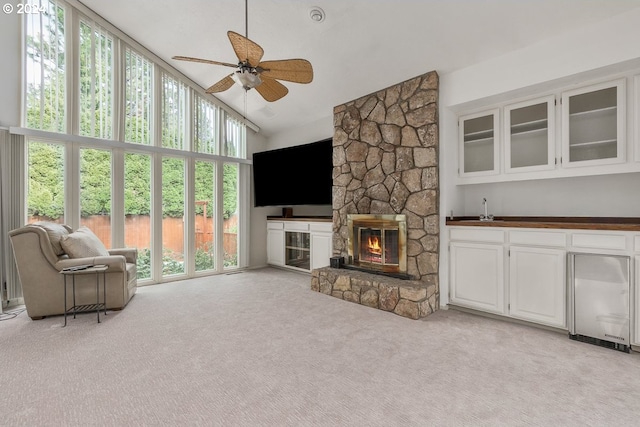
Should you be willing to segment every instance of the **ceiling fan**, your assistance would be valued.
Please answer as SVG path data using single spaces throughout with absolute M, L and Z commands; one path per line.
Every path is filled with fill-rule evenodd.
M 269 103 L 280 99 L 288 93 L 288 89 L 278 80 L 300 83 L 310 83 L 313 79 L 313 71 L 311 63 L 304 59 L 292 59 L 268 61 L 261 61 L 264 51 L 258 44 L 248 39 L 248 23 L 247 0 L 245 0 L 245 23 L 246 37 L 229 30 L 227 34 L 238 59 L 237 64 L 183 56 L 174 56 L 173 59 L 187 61 L 226 66 L 236 68 L 236 71 L 230 74 L 206 89 L 206 93 L 215 93 L 227 90 L 235 83 L 239 84 L 247 91 L 253 88 Z

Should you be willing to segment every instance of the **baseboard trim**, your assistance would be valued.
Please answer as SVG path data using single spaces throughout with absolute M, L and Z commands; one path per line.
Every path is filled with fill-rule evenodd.
M 497 320 L 505 321 L 511 323 L 518 324 L 524 326 L 528 326 L 546 330 L 563 334 L 568 334 L 568 329 L 554 327 L 526 321 L 496 314 L 484 312 L 480 310 L 473 309 L 449 303 L 447 307 L 453 310 L 467 313 L 489 318 Z

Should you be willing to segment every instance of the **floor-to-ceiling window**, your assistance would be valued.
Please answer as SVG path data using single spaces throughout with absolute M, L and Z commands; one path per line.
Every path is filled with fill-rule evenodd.
M 115 30 L 105 21 L 87 11 L 82 13 L 62 0 L 41 0 L 47 12 L 38 16 L 25 17 L 25 95 L 23 127 L 16 131 L 26 137 L 25 183 L 27 222 L 45 220 L 68 224 L 73 228 L 84 225 L 92 229 L 108 248 L 120 245 L 138 248 L 138 278 L 147 283 L 184 276 L 217 272 L 241 266 L 242 205 L 239 201 L 243 178 L 240 165 L 251 163 L 245 157 L 245 121 L 149 52 Z

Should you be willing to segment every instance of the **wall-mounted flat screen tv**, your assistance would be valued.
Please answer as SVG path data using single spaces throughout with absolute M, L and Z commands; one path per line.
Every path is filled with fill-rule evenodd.
M 255 153 L 253 159 L 254 206 L 258 207 L 273 206 L 315 205 L 330 205 L 332 201 L 332 138 L 308 144 Z

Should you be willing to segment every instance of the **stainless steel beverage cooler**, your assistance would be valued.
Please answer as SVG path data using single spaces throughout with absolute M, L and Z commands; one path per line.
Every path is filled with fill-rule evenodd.
M 630 326 L 630 258 L 626 256 L 619 256 L 599 254 L 569 253 L 570 292 L 570 337 L 573 339 L 607 347 L 622 351 L 629 352 Z

